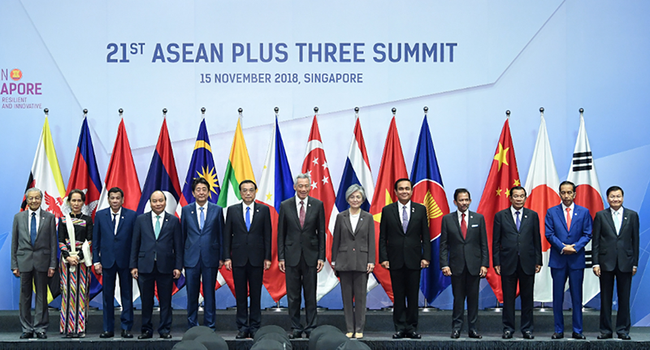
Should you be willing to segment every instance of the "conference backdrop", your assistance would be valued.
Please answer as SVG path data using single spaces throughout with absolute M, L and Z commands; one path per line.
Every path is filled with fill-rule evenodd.
M 650 282 L 645 274 L 648 260 L 650 144 L 648 140 L 650 99 L 646 98 L 650 87 L 650 27 L 647 22 L 650 5 L 647 1 L 455 1 L 331 1 L 318 3 L 299 1 L 67 1 L 61 2 L 8 0 L 1 3 L 4 32 L 0 48 L 1 148 L 0 261 L 0 309 L 17 309 L 19 284 L 9 269 L 12 217 L 19 210 L 45 120 L 44 109 L 49 108 L 48 121 L 63 180 L 67 186 L 83 120 L 83 109 L 88 109 L 87 119 L 102 184 L 105 177 L 120 121 L 124 121 L 140 184 L 144 186 L 163 121 L 164 108 L 181 189 L 190 163 L 200 122 L 205 119 L 219 182 L 224 176 L 239 119 L 256 181 L 261 181 L 266 154 L 276 125 L 274 107 L 292 175 L 299 174 L 305 158 L 316 105 L 321 140 L 331 183 L 337 193 L 353 138 L 357 107 L 373 181 L 377 181 L 384 147 L 393 115 L 409 177 L 425 112 L 450 210 L 454 210 L 453 189 L 466 186 L 472 194 L 471 210 L 477 209 L 490 171 L 508 109 L 512 143 L 509 156 L 515 156 L 520 182 L 525 186 L 541 122 L 539 108 L 543 106 L 550 147 L 560 181 L 568 177 L 580 125 L 579 108 L 584 108 L 584 121 L 603 200 L 606 188 L 615 184 L 625 188 L 625 206 L 641 213 L 641 251 L 638 274 L 633 278 L 632 311 L 634 325 L 650 325 L 650 306 L 644 302 Z M 371 289 L 368 304 L 373 309 L 392 304 L 383 288 Z M 318 301 L 322 307 L 341 308 L 340 291 L 337 286 Z M 481 307 L 492 307 L 498 301 L 487 282 L 481 282 Z M 226 285 L 217 291 L 218 307 L 223 308 L 236 304 Z M 452 308 L 450 287 L 429 304 L 446 309 Z M 184 288 L 174 296 L 174 307 L 185 308 Z M 276 305 L 266 291 L 262 306 Z M 586 305 L 598 307 L 598 295 Z

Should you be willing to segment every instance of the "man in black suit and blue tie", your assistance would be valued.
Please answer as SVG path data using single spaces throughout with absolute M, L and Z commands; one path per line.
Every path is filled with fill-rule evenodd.
M 597 213 L 593 225 L 593 236 L 592 249 L 594 274 L 599 277 L 601 293 L 600 326 L 600 334 L 597 339 L 607 339 L 613 337 L 611 317 L 614 283 L 616 279 L 618 298 L 618 308 L 616 324 L 616 332 L 619 339 L 630 340 L 629 332 L 631 327 L 630 312 L 630 295 L 632 278 L 637 272 L 639 253 L 639 217 L 635 211 L 623 207 L 623 189 L 618 186 L 612 186 L 607 191 L 607 200 L 610 207 Z
M 510 207 L 496 213 L 493 226 L 493 261 L 495 272 L 501 276 L 503 295 L 503 311 L 502 315 L 503 327 L 503 339 L 512 339 L 515 328 L 515 302 L 518 283 L 521 297 L 521 331 L 524 339 L 534 339 L 533 309 L 534 303 L 533 298 L 535 274 L 540 272 L 542 263 L 540 225 L 538 216 L 536 212 L 524 207 L 527 196 L 525 188 L 516 185 L 510 191 Z
M 244 180 L 239 185 L 239 189 L 243 202 L 228 207 L 224 233 L 224 250 L 225 266 L 227 270 L 232 270 L 237 304 L 237 312 L 236 321 L 238 329 L 237 339 L 252 338 L 260 327 L 261 321 L 261 294 L 263 279 L 263 272 L 271 267 L 271 242 L 272 236 L 270 212 L 267 206 L 254 202 L 258 186 L 251 180 Z M 248 297 L 250 293 L 250 321 L 248 310 Z
M 204 300 L 204 325 L 210 328 L 215 329 L 215 290 L 217 271 L 223 265 L 222 250 L 222 234 L 224 222 L 222 207 L 207 201 L 210 193 L 210 185 L 204 177 L 195 178 L 192 184 L 192 192 L 196 201 L 187 205 L 182 208 L 181 219 L 184 253 L 184 263 L 187 293 L 187 312 L 188 328 L 198 326 L 198 298 L 202 280 Z
M 467 299 L 468 321 L 468 334 L 470 338 L 482 338 L 476 328 L 476 324 L 478 316 L 478 303 L 480 279 L 486 276 L 489 265 L 489 255 L 484 216 L 475 212 L 469 211 L 471 200 L 469 191 L 463 188 L 455 189 L 454 198 L 454 203 L 457 207 L 457 211 L 445 215 L 442 220 L 440 242 L 440 264 L 443 274 L 451 277 L 452 290 L 454 298 L 452 317 L 452 331 L 451 338 L 458 339 L 462 328 L 465 299 Z
M 121 318 L 121 337 L 126 338 L 132 338 L 131 330 L 133 325 L 133 281 L 129 267 L 134 224 L 137 216 L 136 212 L 122 207 L 124 200 L 124 193 L 119 187 L 113 187 L 108 192 L 108 198 L 109 208 L 101 210 L 96 213 L 93 228 L 93 238 L 92 245 L 94 266 L 97 273 L 102 275 L 103 293 L 103 322 L 104 332 L 100 334 L 100 338 L 109 338 L 114 336 L 114 300 L 116 276 L 119 276 L 121 303 L 122 307 Z
M 173 284 L 173 280 L 180 277 L 183 262 L 182 249 L 182 239 L 179 221 L 175 216 L 165 212 L 166 202 L 165 194 L 159 190 L 155 190 L 150 197 L 150 205 L 152 210 L 137 217 L 134 229 L 130 263 L 132 276 L 139 282 L 142 304 L 142 321 L 141 334 L 137 339 L 147 339 L 153 336 L 152 317 L 154 298 L 154 287 L 157 286 L 157 290 L 160 309 L 160 323 L 158 329 L 161 338 L 168 339 L 172 337 L 170 333 L 172 321 L 172 315 L 171 300 Z

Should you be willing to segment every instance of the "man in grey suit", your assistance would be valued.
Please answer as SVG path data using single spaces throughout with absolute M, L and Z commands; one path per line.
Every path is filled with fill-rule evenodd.
M 311 180 L 308 174 L 301 173 L 297 175 L 294 184 L 296 196 L 288 199 L 281 203 L 278 221 L 278 250 L 279 270 L 286 274 L 286 285 L 288 304 L 288 312 L 291 319 L 292 333 L 288 334 L 291 339 L 301 338 L 303 331 L 308 337 L 317 324 L 316 297 L 317 273 L 322 270 L 325 260 L 325 220 L 324 207 L 322 201 L 308 196 L 311 188 Z M 303 327 L 300 321 L 301 289 L 304 289 L 306 320 L 306 325 Z
M 611 316 L 614 280 L 616 280 L 618 296 L 618 310 L 616 324 L 616 331 L 619 339 L 630 340 L 629 332 L 631 325 L 629 304 L 632 278 L 637 272 L 639 253 L 639 218 L 636 212 L 622 206 L 623 202 L 623 189 L 618 186 L 612 186 L 607 191 L 607 200 L 610 207 L 597 213 L 593 225 L 593 239 L 592 243 L 593 271 L 595 275 L 599 277 L 601 293 L 600 326 L 600 334 L 597 339 L 607 339 L 613 337 Z
M 15 276 L 20 278 L 20 298 L 19 304 L 20 320 L 23 332 L 20 338 L 25 339 L 32 338 L 35 332 L 37 339 L 47 339 L 46 331 L 49 324 L 49 318 L 47 300 L 47 287 L 48 279 L 54 275 L 57 262 L 57 240 L 55 219 L 54 215 L 41 209 L 43 194 L 38 188 L 31 188 L 26 191 L 25 196 L 28 206 L 28 210 L 20 212 L 14 216 L 12 231 L 11 262 L 11 268 Z M 34 324 L 31 315 L 32 285 L 34 285 L 36 294 Z

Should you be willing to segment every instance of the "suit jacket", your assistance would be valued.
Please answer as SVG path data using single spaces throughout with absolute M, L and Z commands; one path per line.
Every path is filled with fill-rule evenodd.
M 441 228 L 440 245 L 440 267 L 450 266 L 452 274 L 463 274 L 467 265 L 467 272 L 473 276 L 479 276 L 481 266 L 489 267 L 489 254 L 485 222 L 483 215 L 468 210 L 468 225 L 466 238 L 464 239 L 461 231 L 457 211 L 453 211 L 443 217 Z
M 375 264 L 375 250 L 376 252 L 374 221 L 371 214 L 363 210 L 360 211 L 359 219 L 355 230 L 352 230 L 350 219 L 350 210 L 348 209 L 337 215 L 334 228 L 332 250 L 331 255 L 336 271 L 352 271 L 363 272 L 367 271 L 367 264 L 371 263 Z
M 588 209 L 575 204 L 574 207 L 570 230 L 567 230 L 566 215 L 561 204 L 548 209 L 545 220 L 545 234 L 546 238 L 551 245 L 551 250 L 549 262 L 549 267 L 556 268 L 585 269 L 585 252 L 584 248 L 590 240 L 592 235 L 592 219 Z M 564 244 L 575 244 L 576 254 L 561 254 Z
M 382 210 L 382 215 L 380 225 L 379 252 L 379 262 L 388 261 L 391 269 L 399 269 L 405 267 L 409 269 L 420 269 L 421 260 L 431 261 L 431 250 L 426 209 L 423 205 L 411 201 L 411 214 L 406 232 L 404 232 L 400 217 L 398 202 L 393 203 L 386 206 Z
M 265 205 L 257 203 L 253 203 L 253 212 L 250 230 L 247 230 L 243 212 L 243 206 L 241 202 L 228 207 L 224 231 L 224 250 L 223 255 L 225 260 L 231 259 L 233 266 L 242 267 L 249 261 L 252 266 L 258 267 L 262 267 L 264 260 L 271 260 L 271 245 L 272 233 L 270 213 L 269 208 Z
M 520 215 L 520 228 L 518 231 L 512 216 L 511 207 L 498 212 L 495 215 L 493 227 L 493 266 L 500 266 L 502 275 L 513 275 L 517 269 L 518 259 L 521 263 L 523 272 L 528 275 L 534 275 L 536 271 L 536 265 L 542 265 L 540 226 L 538 215 L 535 211 L 525 208 L 522 209 Z
M 55 218 L 54 215 L 42 209 L 40 211 L 40 220 L 34 245 L 32 246 L 28 220 L 31 220 L 28 209 L 18 213 L 14 217 L 12 229 L 11 264 L 12 271 L 17 269 L 21 272 L 29 272 L 34 270 L 40 272 L 47 272 L 49 268 L 57 268 L 57 248 L 58 244 L 56 232 Z
M 117 233 L 114 233 L 112 218 L 112 209 L 108 208 L 98 211 L 95 216 L 92 244 L 93 252 L 93 263 L 101 263 L 103 268 L 111 268 L 116 264 L 119 269 L 129 268 L 132 240 L 133 242 L 133 230 L 137 215 L 135 211 L 122 207 L 117 229 Z
M 638 266 L 639 252 L 639 220 L 638 215 L 635 211 L 625 208 L 623 210 L 620 233 L 617 235 L 610 208 L 597 212 L 593 224 L 593 233 L 592 252 L 594 265 L 600 265 L 601 269 L 605 271 L 614 271 L 617 264 L 620 271 L 625 272 L 632 272 L 634 266 Z
M 182 208 L 181 222 L 184 250 L 184 267 L 196 267 L 200 260 L 208 267 L 215 268 L 219 268 L 219 261 L 223 261 L 222 253 L 223 233 L 224 220 L 222 208 L 214 203 L 207 202 L 208 209 L 203 229 L 200 229 L 198 219 L 196 207 L 196 203 L 192 202 Z
M 155 238 L 154 228 L 152 222 L 152 212 L 147 212 L 138 216 L 135 223 L 133 234 L 133 240 L 131 252 L 130 269 L 138 268 L 139 273 L 153 273 L 154 263 L 157 263 L 157 269 L 159 273 L 170 274 L 176 269 L 181 270 L 183 265 L 182 235 L 178 218 L 168 213 L 164 212 L 161 219 L 161 228 L 158 239 Z
M 304 227 L 301 227 L 298 213 L 296 205 L 296 197 L 294 196 L 282 202 L 280 206 L 280 211 L 278 221 L 278 261 L 284 260 L 288 266 L 297 266 L 300 260 L 301 253 L 304 257 L 305 261 L 308 266 L 316 266 L 319 259 L 325 261 L 325 218 L 323 202 L 309 195 L 306 209 Z

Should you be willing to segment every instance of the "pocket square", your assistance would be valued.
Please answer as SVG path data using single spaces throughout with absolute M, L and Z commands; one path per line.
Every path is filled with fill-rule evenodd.
M 480 225 L 476 224 L 472 224 L 471 227 L 477 227 Z

